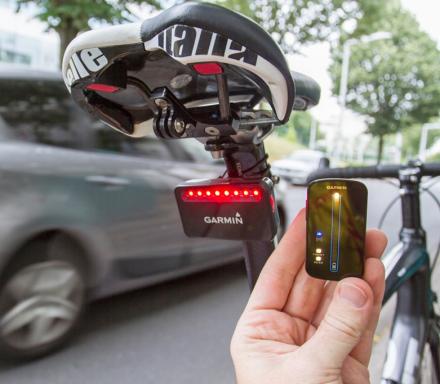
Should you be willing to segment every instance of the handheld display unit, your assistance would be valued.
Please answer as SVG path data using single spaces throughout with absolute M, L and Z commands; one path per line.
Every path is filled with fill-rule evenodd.
M 314 277 L 327 280 L 340 280 L 346 277 L 362 277 L 364 266 L 364 248 L 366 225 L 367 203 L 367 188 L 363 183 L 351 180 L 333 179 L 316 180 L 310 184 L 307 191 L 307 243 L 306 266 L 307 272 Z

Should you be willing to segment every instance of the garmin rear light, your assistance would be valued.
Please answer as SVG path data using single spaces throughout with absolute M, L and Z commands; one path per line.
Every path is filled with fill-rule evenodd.
M 177 187 L 175 193 L 185 233 L 190 237 L 207 237 L 236 240 L 272 240 L 276 234 L 278 218 L 273 190 L 273 182 L 266 178 L 258 182 L 245 182 L 235 179 L 196 180 L 183 183 Z

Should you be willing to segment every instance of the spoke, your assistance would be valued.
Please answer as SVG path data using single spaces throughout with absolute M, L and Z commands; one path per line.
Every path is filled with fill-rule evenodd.
M 55 296 L 63 298 L 68 298 L 78 287 L 80 280 L 76 271 L 69 264 L 58 262 L 46 262 L 33 265 L 23 270 L 10 281 L 7 286 L 7 292 L 17 301 L 30 296 L 43 294 Z
M 46 339 L 50 339 L 52 335 L 50 327 L 56 320 L 64 322 L 66 328 L 73 322 L 76 315 L 77 315 L 78 309 L 75 305 L 68 301 L 56 298 L 54 299 L 41 297 L 39 298 L 32 298 L 20 303 L 13 308 L 5 315 L 0 323 L 1 334 L 5 336 L 12 335 L 18 331 L 27 327 L 31 328 L 28 337 L 28 343 L 33 344 L 42 342 Z
M 35 313 L 36 309 L 29 308 L 32 303 L 23 302 L 13 308 L 7 313 L 5 315 L 0 323 L 2 334 L 5 335 L 11 334 L 24 327 L 31 323 L 37 314 Z
M 3 328 L 5 330 L 12 332 L 33 322 L 37 317 L 45 317 L 54 319 L 56 318 L 68 320 L 72 319 L 76 311 L 76 307 L 68 302 L 48 302 L 43 298 L 32 298 L 18 304 L 5 314 L 0 324 Z
M 27 296 L 35 280 L 35 277 L 33 273 L 29 273 L 26 271 L 22 271 L 9 282 L 5 288 L 5 292 L 7 292 L 11 297 L 17 301 Z
M 58 296 L 62 298 L 69 298 L 75 291 L 78 287 L 79 283 L 79 278 L 76 272 L 72 270 L 65 272 L 63 277 L 64 279 L 63 283 L 58 292 Z
M 78 282 L 78 277 L 76 271 L 71 268 L 71 267 L 63 265 L 49 265 L 45 268 L 41 268 L 38 272 L 32 291 L 34 293 L 43 293 L 61 297 L 68 297 L 77 286 Z
M 30 332 L 28 338 L 29 345 L 37 345 L 43 343 L 45 340 L 50 339 L 51 334 L 50 331 L 50 327 L 54 320 L 53 318 L 44 315 L 40 315 L 33 319 L 30 325 Z

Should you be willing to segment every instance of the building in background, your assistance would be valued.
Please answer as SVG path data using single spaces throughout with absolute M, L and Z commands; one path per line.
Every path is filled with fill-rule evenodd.
M 33 19 L 31 13 L 22 11 L 18 13 L 15 12 L 16 5 L 15 1 L 7 0 L 0 0 L 0 65 L 8 64 L 46 70 L 57 70 L 59 66 L 58 59 L 59 45 L 59 41 L 56 34 L 46 32 L 43 24 Z

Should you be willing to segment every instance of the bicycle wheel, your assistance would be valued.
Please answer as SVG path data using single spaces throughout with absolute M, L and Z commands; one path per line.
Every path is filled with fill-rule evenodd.
M 440 384 L 440 323 L 439 319 L 435 314 L 435 319 L 430 320 L 430 326 L 429 330 L 428 341 L 425 347 L 424 355 L 421 367 L 421 384 Z

